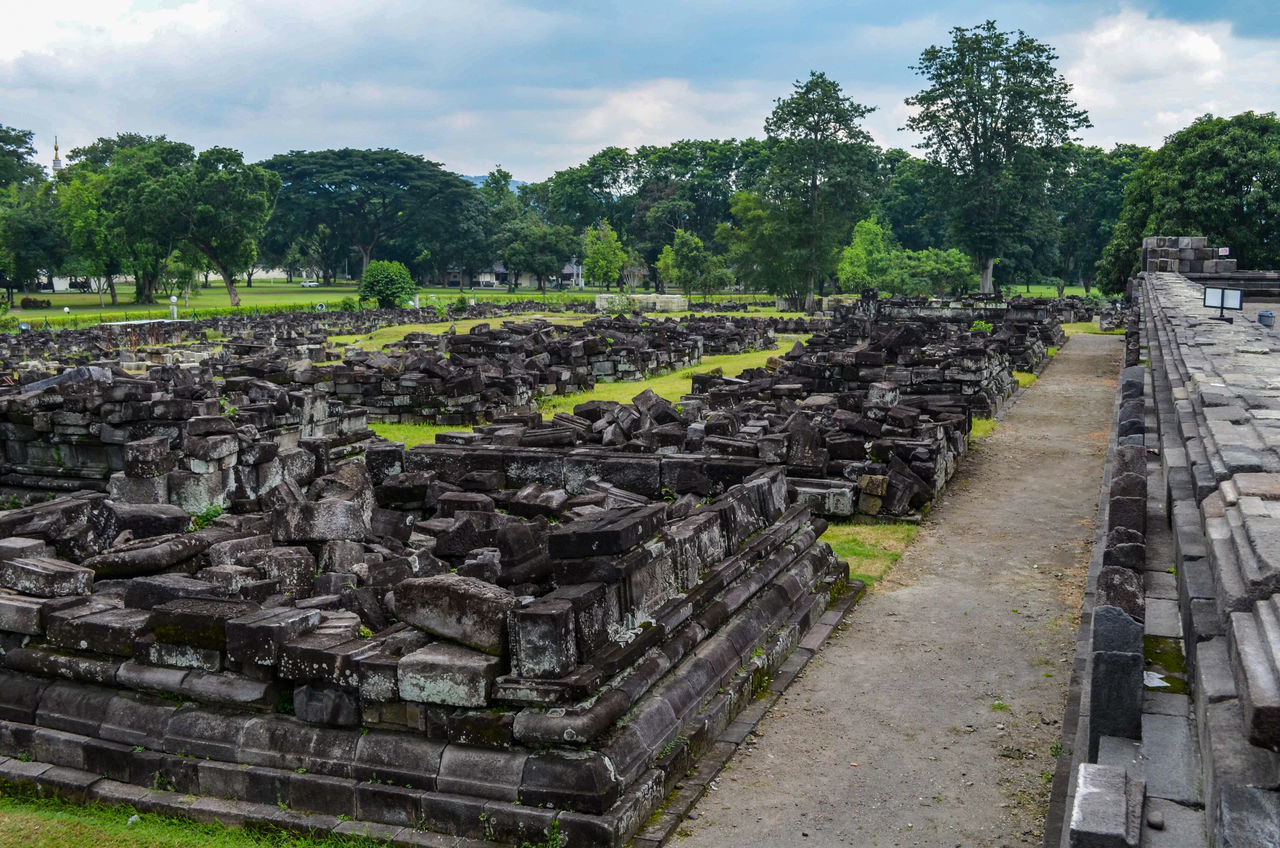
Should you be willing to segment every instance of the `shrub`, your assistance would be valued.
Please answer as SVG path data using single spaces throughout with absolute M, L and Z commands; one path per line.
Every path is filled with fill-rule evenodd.
M 20 307 L 24 309 L 46 309 L 51 308 L 52 304 L 51 300 L 28 297 L 23 297 L 20 302 Z
M 970 328 L 970 332 L 981 332 L 989 334 L 994 330 L 994 325 L 990 322 L 982 320 L 975 320 Z
M 416 286 L 406 266 L 398 261 L 388 261 L 378 260 L 369 263 L 363 275 L 359 292 L 360 298 L 376 299 L 380 308 L 394 308 L 412 297 L 416 290 Z

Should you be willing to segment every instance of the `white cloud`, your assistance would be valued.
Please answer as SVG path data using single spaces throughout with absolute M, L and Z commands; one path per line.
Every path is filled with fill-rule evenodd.
M 1148 12 L 1127 9 L 1096 21 L 1087 29 L 1052 40 L 1060 49 L 1064 74 L 1073 85 L 1075 99 L 1088 110 L 1095 126 L 1082 134 L 1087 142 L 1108 146 L 1123 141 L 1158 147 L 1166 136 L 1181 129 L 1206 112 L 1228 117 L 1247 110 L 1271 111 L 1280 100 L 1280 45 L 1273 41 L 1240 37 L 1227 22 L 1189 24 L 1154 16 Z

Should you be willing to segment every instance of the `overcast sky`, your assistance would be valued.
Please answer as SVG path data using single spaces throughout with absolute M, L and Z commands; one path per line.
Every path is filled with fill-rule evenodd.
M 909 147 L 915 140 L 899 130 L 907 114 L 902 99 L 922 86 L 910 67 L 925 47 L 949 41 L 949 29 L 994 18 L 1003 30 L 1020 28 L 1059 51 L 1059 65 L 1095 124 L 1082 138 L 1105 147 L 1121 141 L 1154 145 L 1205 111 L 1221 115 L 1280 109 L 1280 1 L 1118 3 L 1106 2 L 794 2 L 763 0 L 522 3 L 511 0 L 148 0 L 0 0 L 0 123 L 34 131 L 42 163 L 49 164 L 55 133 L 63 151 L 124 130 L 166 135 L 202 148 L 217 144 L 240 148 L 251 161 L 293 149 L 388 146 L 423 155 L 463 174 L 483 174 L 499 162 L 521 180 L 537 181 L 609 145 L 663 144 L 680 138 L 758 137 L 773 102 L 813 69 L 825 71 L 859 102 L 876 107 L 865 126 L 881 145 Z

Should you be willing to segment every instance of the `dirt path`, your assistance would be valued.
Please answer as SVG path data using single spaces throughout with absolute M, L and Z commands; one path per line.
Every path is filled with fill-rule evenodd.
M 854 611 L 725 769 L 670 843 L 681 848 L 813 846 L 1039 846 L 1069 677 L 1122 346 L 1119 337 L 1080 335 L 1073 337 L 992 434 L 965 459 L 950 488 L 896 567 Z

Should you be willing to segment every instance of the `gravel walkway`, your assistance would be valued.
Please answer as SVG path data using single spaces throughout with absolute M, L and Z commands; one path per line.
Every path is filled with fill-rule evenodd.
M 950 488 L 896 567 L 851 614 L 727 766 L 670 842 L 680 848 L 815 846 L 1039 846 L 1068 684 L 1123 342 L 1120 336 L 1076 335 L 1014 405 L 994 432 L 965 458 Z

